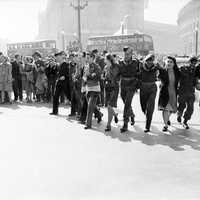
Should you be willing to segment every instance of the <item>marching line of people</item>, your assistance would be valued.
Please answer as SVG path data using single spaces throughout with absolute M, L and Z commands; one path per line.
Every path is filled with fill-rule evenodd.
M 86 130 L 92 128 L 92 123 L 93 115 L 99 124 L 104 116 L 99 108 L 103 106 L 107 107 L 108 117 L 105 132 L 112 131 L 112 121 L 118 124 L 117 102 L 120 95 L 124 105 L 123 112 L 123 125 L 120 130 L 121 133 L 127 133 L 129 122 L 133 127 L 135 124 L 135 115 L 132 108 L 132 101 L 136 93 L 139 92 L 141 109 L 146 117 L 145 127 L 144 132 L 150 132 L 153 115 L 155 108 L 155 103 L 157 92 L 157 82 L 160 81 L 158 108 L 162 113 L 164 126 L 163 127 L 164 132 L 168 131 L 168 127 L 171 125 L 170 116 L 176 113 L 178 122 L 183 124 L 185 129 L 189 129 L 188 121 L 190 120 L 194 111 L 195 93 L 195 88 L 200 91 L 200 65 L 197 57 L 191 57 L 186 65 L 178 67 L 175 58 L 171 56 L 167 56 L 164 60 L 164 65 L 155 62 L 155 56 L 151 53 L 141 60 L 133 55 L 133 49 L 130 47 L 123 47 L 124 56 L 121 60 L 118 55 L 114 55 L 105 51 L 100 55 L 97 49 L 90 52 L 83 52 L 82 54 L 72 53 L 68 55 L 62 51 L 43 59 L 39 52 L 35 52 L 32 56 L 27 56 L 23 58 L 17 54 L 14 60 L 10 61 L 9 58 L 0 53 L 0 81 L 1 101 L 3 104 L 6 100 L 12 104 L 11 95 L 12 90 L 14 94 L 14 102 L 23 102 L 23 91 L 26 92 L 26 103 L 39 102 L 53 103 L 51 115 L 58 115 L 60 103 L 67 102 L 71 107 L 70 117 L 76 116 L 82 125 L 83 123 Z
M 180 124 L 182 121 L 182 116 L 184 119 L 183 124 L 184 128 L 189 129 L 188 121 L 191 119 L 194 109 L 195 93 L 195 87 L 200 90 L 198 81 L 200 78 L 200 65 L 197 65 L 198 59 L 195 57 L 191 57 L 188 64 L 179 68 L 178 68 L 175 57 L 167 56 L 164 62 L 164 66 L 161 66 L 157 63 L 155 63 L 155 56 L 150 54 L 142 61 L 133 56 L 133 50 L 129 47 L 124 47 L 124 59 L 120 60 L 116 59 L 116 56 L 106 52 L 104 52 L 104 57 L 99 57 L 97 49 L 92 52 L 84 53 L 84 62 L 77 63 L 71 81 L 68 75 L 71 68 L 71 63 L 66 64 L 65 61 L 66 54 L 62 52 L 55 54 L 56 60 L 60 64 L 59 77 L 55 92 L 52 115 L 58 115 L 58 105 L 55 101 L 57 102 L 58 94 L 65 89 L 64 88 L 71 83 L 74 86 L 71 88 L 73 97 L 65 96 L 70 100 L 71 97 L 71 109 L 72 111 L 70 116 L 74 116 L 76 111 L 79 121 L 83 124 L 85 124 L 85 129 L 89 129 L 92 128 L 92 120 L 93 114 L 98 120 L 98 124 L 102 119 L 103 115 L 98 108 L 100 102 L 107 107 L 108 114 L 107 125 L 105 129 L 106 132 L 111 131 L 112 127 L 111 124 L 114 117 L 115 123 L 118 123 L 118 115 L 115 110 L 117 106 L 118 94 L 120 93 L 124 105 L 123 116 L 123 125 L 120 130 L 122 134 L 128 131 L 128 125 L 130 120 L 132 127 L 135 123 L 135 115 L 132 108 L 132 101 L 136 92 L 139 91 L 140 97 L 141 108 L 146 117 L 146 123 L 144 132 L 150 132 L 153 115 L 155 108 L 155 103 L 157 91 L 156 81 L 160 81 L 160 88 L 158 106 L 160 111 L 162 111 L 163 120 L 164 124 L 163 131 L 167 132 L 168 128 L 171 124 L 170 118 L 171 114 L 177 113 L 177 120 Z M 64 76 L 62 67 L 64 64 L 68 70 Z M 101 101 L 102 98 L 102 87 L 105 99 Z M 63 89 L 58 86 L 63 85 Z M 99 63 L 103 63 L 101 67 Z M 102 86 L 101 81 L 103 82 L 103 88 Z

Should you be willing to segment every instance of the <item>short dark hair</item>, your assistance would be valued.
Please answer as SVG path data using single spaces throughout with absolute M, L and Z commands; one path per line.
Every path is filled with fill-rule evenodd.
M 126 51 L 131 50 L 133 53 L 133 49 L 131 47 L 127 46 L 126 45 L 123 49 L 124 52 L 128 52 Z
M 193 57 L 190 57 L 189 61 L 192 63 L 193 62 L 198 62 L 198 58 L 195 56 L 191 56 Z
M 37 52 L 34 52 L 32 56 L 34 56 L 32 57 L 36 56 L 40 58 L 42 58 L 41 53 L 39 51 L 35 51 Z
M 15 56 L 15 60 L 16 59 L 21 56 L 19 54 L 15 54 L 14 58 Z
M 106 51 L 105 49 L 103 52 L 104 55 L 108 53 L 107 49 Z
M 113 66 L 115 63 L 113 55 L 112 55 L 108 53 L 106 55 L 106 59 L 110 61 Z
M 95 59 L 95 54 L 92 52 L 87 55 L 91 56 L 89 57 Z
M 86 56 L 86 52 L 83 52 L 82 55 L 83 58 L 87 57 Z
M 92 50 L 93 55 L 94 54 L 98 53 L 98 49 L 93 49 L 95 50 Z

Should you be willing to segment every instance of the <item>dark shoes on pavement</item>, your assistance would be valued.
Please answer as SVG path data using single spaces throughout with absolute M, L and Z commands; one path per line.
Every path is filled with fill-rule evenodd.
M 186 120 L 184 120 L 183 125 L 183 126 L 187 131 L 189 128 L 189 126 Z
M 97 118 L 97 122 L 98 124 L 102 121 L 103 113 L 100 113 L 98 117 Z
M 168 127 L 166 126 L 164 126 L 162 131 L 165 132 L 167 132 L 168 131 Z
M 131 116 L 131 125 L 134 126 L 135 124 L 135 117 L 133 116 Z
M 51 115 L 58 115 L 58 113 L 56 113 L 52 112 L 52 113 L 49 114 Z
M 67 116 L 69 117 L 75 117 L 76 115 L 76 113 L 72 113 Z
M 106 127 L 105 132 L 110 132 L 111 131 L 111 127 Z
M 189 126 L 187 122 L 189 121 L 185 120 L 184 119 L 183 126 L 187 131 L 189 128 Z M 182 119 L 181 116 L 179 116 L 178 115 L 177 120 L 180 124 L 182 123 Z
M 177 118 L 177 122 L 180 123 L 182 122 L 181 116 L 178 116 Z
M 128 125 L 126 124 L 124 124 L 122 128 L 120 130 L 121 133 L 124 133 L 128 131 Z
M 84 128 L 85 130 L 90 129 L 91 129 L 91 126 L 85 126 Z
M 117 124 L 119 120 L 118 119 L 118 115 L 117 113 L 114 117 L 114 120 L 116 124 Z
M 151 129 L 147 128 L 143 131 L 146 133 L 150 132 L 150 130 Z

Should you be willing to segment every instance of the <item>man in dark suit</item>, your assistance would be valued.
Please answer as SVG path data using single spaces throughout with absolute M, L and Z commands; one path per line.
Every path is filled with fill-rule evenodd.
M 64 52 L 62 51 L 60 52 L 55 54 L 56 60 L 59 65 L 58 69 L 58 73 L 55 91 L 53 99 L 53 112 L 49 114 L 54 115 L 58 115 L 59 98 L 63 92 L 65 94 L 68 100 L 70 100 L 70 95 L 69 78 L 69 63 L 66 63 L 65 58 L 66 56 Z
M 121 129 L 121 133 L 125 133 L 128 129 L 128 126 L 129 118 L 131 118 L 131 125 L 134 125 L 135 123 L 135 116 L 132 109 L 132 100 L 135 93 L 137 89 L 138 82 L 137 78 L 139 70 L 139 62 L 137 59 L 133 58 L 133 52 L 132 48 L 128 47 L 124 47 L 124 60 L 123 60 L 119 62 L 120 72 L 119 74 L 121 78 L 121 95 L 124 105 L 124 114 L 123 112 L 124 123 L 123 127 Z
M 178 92 L 178 113 L 177 120 L 180 124 L 182 121 L 182 117 L 184 118 L 183 125 L 183 126 L 185 129 L 189 129 L 188 121 L 190 120 L 194 111 L 195 93 L 196 77 L 195 75 L 196 71 L 196 67 L 195 69 L 198 60 L 197 57 L 194 56 L 189 59 L 189 64 L 184 66 L 180 67 L 179 72 L 180 70 L 180 76 Z
M 95 55 L 95 63 L 99 65 L 100 66 L 102 73 L 104 70 L 105 64 L 104 57 L 100 56 L 98 51 L 99 50 L 95 49 L 91 52 Z M 104 106 L 105 102 L 105 94 L 104 89 L 105 91 L 104 81 L 102 77 L 101 76 L 100 85 L 101 90 L 100 95 L 97 101 L 97 104 L 101 106 Z M 104 52 L 105 54 L 105 51 Z
M 18 100 L 22 101 L 23 100 L 22 89 L 22 73 L 21 75 L 22 62 L 21 57 L 18 53 L 17 55 L 16 53 L 14 62 L 12 62 L 12 69 L 13 85 L 14 97 L 14 101 L 18 101 Z

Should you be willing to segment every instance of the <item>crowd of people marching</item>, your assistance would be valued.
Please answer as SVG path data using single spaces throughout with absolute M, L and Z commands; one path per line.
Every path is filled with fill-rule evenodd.
M 88 129 L 92 128 L 92 120 L 94 116 L 99 124 L 102 120 L 103 115 L 100 109 L 103 106 L 107 107 L 108 114 L 107 125 L 105 129 L 106 132 L 111 131 L 111 125 L 113 118 L 115 123 L 118 123 L 118 115 L 116 112 L 117 102 L 120 95 L 124 104 L 123 119 L 123 127 L 119 130 L 123 133 L 127 132 L 129 121 L 133 127 L 135 123 L 135 115 L 132 109 L 132 100 L 136 92 L 139 92 L 141 108 L 146 118 L 146 124 L 144 132 L 150 132 L 152 119 L 155 108 L 155 102 L 157 91 L 157 81 L 159 81 L 159 94 L 158 109 L 162 111 L 164 124 L 163 131 L 166 132 L 171 124 L 170 117 L 172 113 L 177 114 L 177 121 L 183 124 L 184 129 L 189 129 L 188 121 L 191 119 L 194 109 L 195 95 L 195 89 L 200 89 L 200 65 L 197 57 L 191 57 L 185 65 L 178 67 L 175 58 L 171 56 L 167 56 L 162 64 L 155 62 L 155 56 L 151 54 L 139 59 L 133 55 L 133 50 L 129 47 L 124 47 L 123 51 L 124 55 L 123 59 L 118 56 L 104 51 L 101 56 L 97 49 L 93 50 L 92 52 L 74 53 L 67 54 L 63 51 L 57 53 L 42 59 L 40 52 L 36 52 L 31 56 L 22 57 L 21 55 L 16 54 L 14 59 L 11 60 L 0 52 L 0 81 L 1 103 L 10 103 L 27 101 L 27 103 L 40 102 L 53 103 L 53 107 L 51 115 L 58 115 L 59 102 L 67 102 L 71 107 L 70 117 L 74 116 Z M 14 94 L 14 99 L 12 102 L 12 90 Z M 26 96 L 22 95 L 25 90 Z

